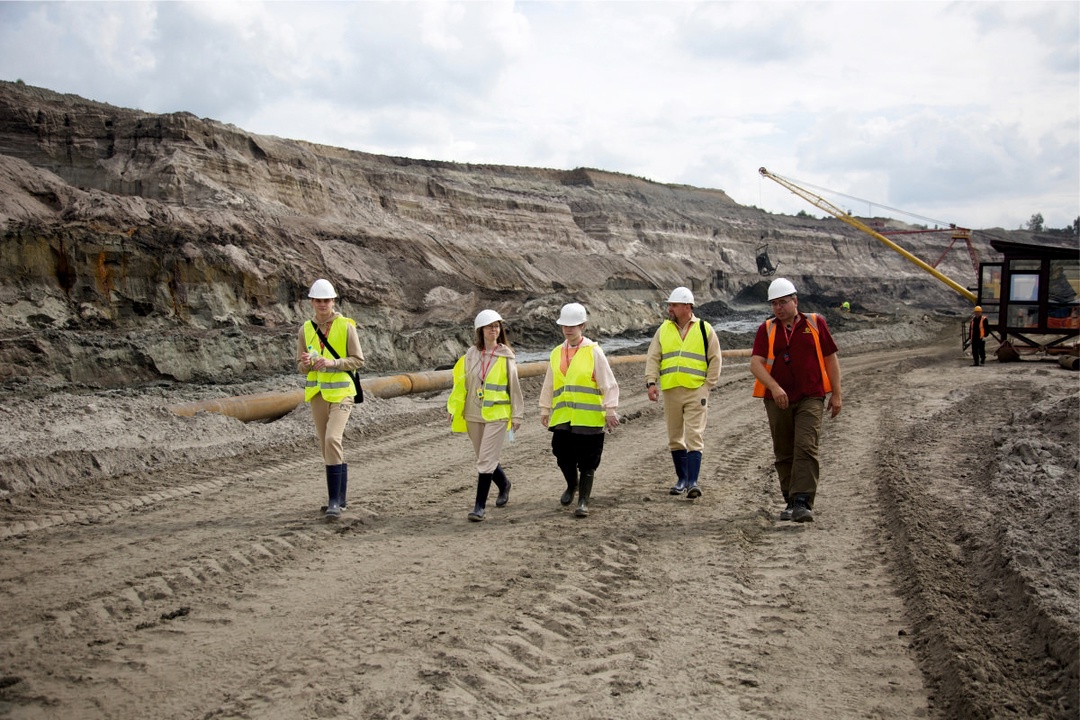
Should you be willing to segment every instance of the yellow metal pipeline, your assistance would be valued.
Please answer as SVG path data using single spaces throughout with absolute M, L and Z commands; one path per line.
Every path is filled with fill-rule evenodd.
M 199 412 L 211 412 L 223 414 L 246 422 L 275 420 L 287 414 L 304 401 L 304 390 L 286 392 L 254 394 L 172 405 L 168 408 L 177 415 L 190 417 Z M 363 380 L 361 384 L 365 394 L 384 399 L 415 393 L 439 391 L 451 388 L 453 384 L 452 370 L 441 370 L 394 375 Z M 545 360 L 518 365 L 519 377 L 531 377 L 543 375 L 548 364 Z M 609 358 L 609 364 L 644 363 L 646 354 L 625 356 L 616 356 Z M 750 350 L 722 351 L 722 357 L 749 357 Z

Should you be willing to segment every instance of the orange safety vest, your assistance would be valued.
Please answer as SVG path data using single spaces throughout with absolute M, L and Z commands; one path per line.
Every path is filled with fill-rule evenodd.
M 978 332 L 977 339 L 984 339 L 986 336 L 987 318 L 984 316 L 977 318 L 972 317 L 970 337 L 974 339 L 976 338 L 976 323 L 978 323 Z
M 828 393 L 832 391 L 830 379 L 826 371 L 820 342 L 820 338 L 817 323 L 817 313 L 806 313 L 805 317 L 813 338 L 816 350 L 825 392 Z M 766 328 L 768 332 L 768 354 L 765 361 L 765 369 L 771 374 L 775 358 L 774 353 L 774 347 L 775 331 L 777 323 L 775 318 L 771 318 L 766 321 Z M 763 383 L 755 379 L 753 390 L 753 397 L 764 398 L 766 389 Z

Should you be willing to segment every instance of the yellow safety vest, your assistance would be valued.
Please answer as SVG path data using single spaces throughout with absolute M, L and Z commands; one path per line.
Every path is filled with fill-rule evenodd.
M 564 376 L 561 370 L 561 360 L 562 344 L 553 349 L 550 356 L 553 384 L 553 411 L 549 421 L 549 427 L 568 423 L 572 426 L 583 427 L 603 427 L 605 423 L 605 412 L 602 406 L 602 394 L 593 379 L 594 363 L 593 345 L 581 347 L 571 360 Z
M 497 357 L 495 362 L 489 370 L 481 389 L 481 413 L 486 423 L 504 419 L 510 421 L 512 414 L 508 374 L 508 359 L 504 357 Z M 453 370 L 453 389 L 447 401 L 447 411 L 453 416 L 451 432 L 467 432 L 466 422 L 463 416 L 466 398 L 466 380 L 465 357 L 463 354 L 456 363 Z
M 347 372 L 333 370 L 315 371 L 308 372 L 305 389 L 305 402 L 309 402 L 317 394 L 321 394 L 324 400 L 330 403 L 336 403 L 356 395 L 356 389 L 351 378 Z M 339 317 L 334 320 L 326 340 L 337 350 L 340 358 L 347 357 L 348 325 L 356 326 L 353 320 L 343 317 Z M 305 325 L 305 344 L 309 347 L 320 348 L 320 342 L 313 323 L 309 321 Z M 331 353 L 326 351 L 324 357 L 333 359 Z M 346 350 L 341 352 L 338 348 Z
M 706 380 L 708 364 L 706 343 L 700 328 L 696 328 L 692 325 L 687 331 L 685 339 L 681 336 L 677 324 L 669 320 L 661 325 L 659 338 L 661 353 L 659 380 L 661 389 L 666 390 L 679 386 L 694 389 L 701 387 Z M 699 320 L 708 332 L 712 332 L 711 326 L 703 321 Z
M 806 313 L 805 317 L 814 341 L 820 368 L 823 385 L 825 393 L 832 392 L 831 383 L 825 367 L 817 324 L 817 315 L 813 313 Z M 771 375 L 774 362 L 774 344 L 776 325 L 776 318 L 771 318 L 766 321 L 766 327 L 768 334 L 768 354 L 764 362 L 766 371 Z M 758 398 L 764 398 L 766 389 L 763 383 L 755 379 L 752 396 Z

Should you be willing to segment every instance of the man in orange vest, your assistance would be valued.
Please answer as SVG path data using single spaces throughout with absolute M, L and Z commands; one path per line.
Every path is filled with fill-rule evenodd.
M 778 519 L 799 522 L 813 522 L 813 509 L 819 475 L 818 443 L 825 407 L 833 418 L 841 411 L 841 377 L 836 345 L 822 315 L 799 313 L 795 286 L 786 278 L 778 278 L 769 285 L 768 297 L 774 317 L 767 320 L 759 327 L 753 346 L 750 367 L 755 379 L 754 396 L 763 398 L 771 432 L 775 462 L 785 506 Z
M 973 366 L 985 365 L 986 354 L 985 345 L 985 338 L 988 333 L 988 321 L 986 317 L 982 315 L 982 310 L 981 306 L 975 306 L 973 311 L 974 313 L 970 325 L 970 333 L 971 349 L 973 360 Z

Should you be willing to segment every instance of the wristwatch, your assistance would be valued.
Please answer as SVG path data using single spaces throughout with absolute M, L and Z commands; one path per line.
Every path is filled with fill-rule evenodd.
M 656 386 L 656 383 L 654 382 L 647 382 L 646 385 L 646 389 L 650 388 L 651 387 Z

